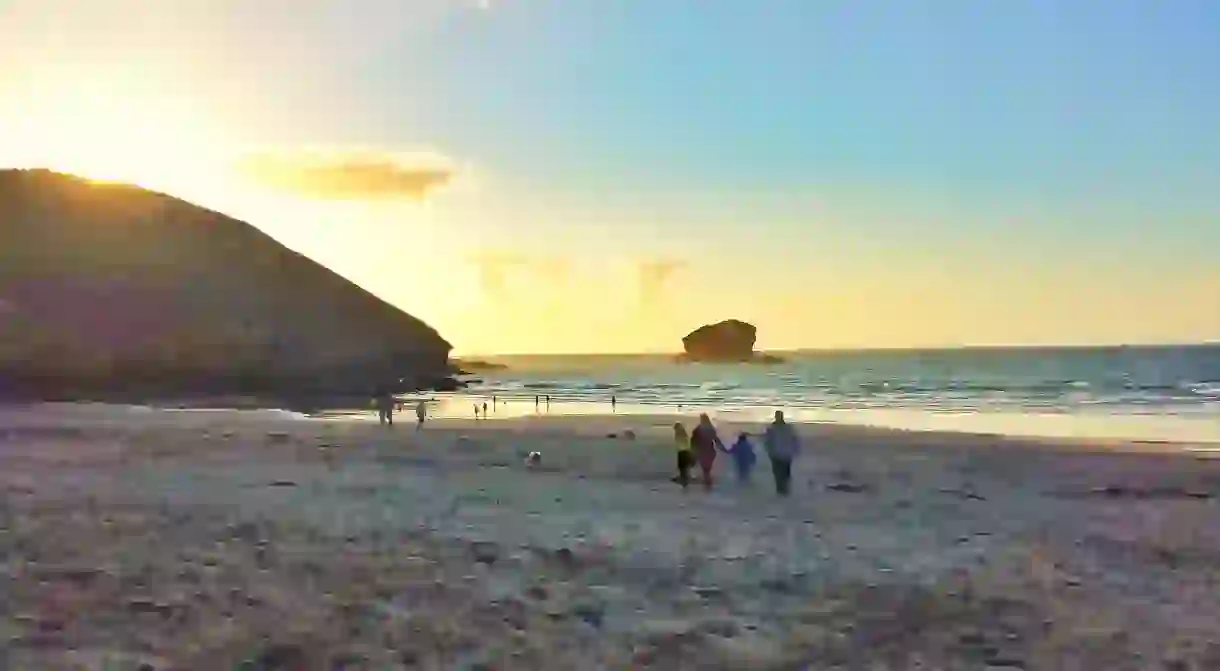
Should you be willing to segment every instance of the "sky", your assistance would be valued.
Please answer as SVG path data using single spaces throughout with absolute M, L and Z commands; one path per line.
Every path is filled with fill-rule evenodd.
M 965 0 L 258 0 L 0 0 L 0 167 L 46 166 L 105 180 L 132 181 L 237 216 L 436 327 L 462 353 L 673 351 L 685 333 L 706 322 L 738 317 L 758 325 L 760 349 L 1176 342 L 1220 339 L 1220 5 L 1206 0 L 1033 0 L 987 3 Z

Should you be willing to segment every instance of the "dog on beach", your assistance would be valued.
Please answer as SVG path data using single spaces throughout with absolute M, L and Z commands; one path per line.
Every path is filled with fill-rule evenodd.
M 541 466 L 542 456 L 539 451 L 530 451 L 526 458 L 525 463 L 526 467 L 530 469 L 535 469 Z

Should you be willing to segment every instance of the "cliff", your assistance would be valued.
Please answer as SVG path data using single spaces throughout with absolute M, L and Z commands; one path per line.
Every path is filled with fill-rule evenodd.
M 250 225 L 166 195 L 131 186 L 99 184 L 44 170 L 0 170 L 0 393 L 42 397 L 95 397 L 108 392 L 366 394 L 378 385 L 435 384 L 448 374 L 447 356 L 451 346 L 433 328 L 381 300 L 319 264 L 287 248 Z

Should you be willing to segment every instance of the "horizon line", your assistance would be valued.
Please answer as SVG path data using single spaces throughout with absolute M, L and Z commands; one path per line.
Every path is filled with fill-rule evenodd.
M 953 345 L 828 347 L 812 347 L 754 350 L 759 354 L 776 354 L 838 353 L 955 351 L 968 350 L 1052 350 L 1075 349 L 1104 349 L 1220 346 L 1220 338 L 1194 341 L 1119 342 L 1095 343 L 1021 344 L 975 344 Z M 449 358 L 461 360 L 474 360 L 513 357 L 618 357 L 641 356 L 679 356 L 684 352 L 676 350 L 642 350 L 638 351 L 593 352 L 522 352 L 451 354 Z

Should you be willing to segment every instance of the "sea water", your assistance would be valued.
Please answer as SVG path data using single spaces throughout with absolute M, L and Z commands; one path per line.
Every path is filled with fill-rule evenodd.
M 827 421 L 913 429 L 946 430 L 1040 436 L 1109 438 L 1150 441 L 1220 442 L 1220 343 L 1210 345 L 849 351 L 804 351 L 781 353 L 784 363 L 719 365 L 679 363 L 668 355 L 510 356 L 489 359 L 507 368 L 478 372 L 477 381 L 458 395 L 439 395 L 441 414 L 473 416 L 473 405 L 488 401 L 493 417 L 541 414 L 708 412 L 724 419 L 764 421 L 778 408 L 795 421 Z

